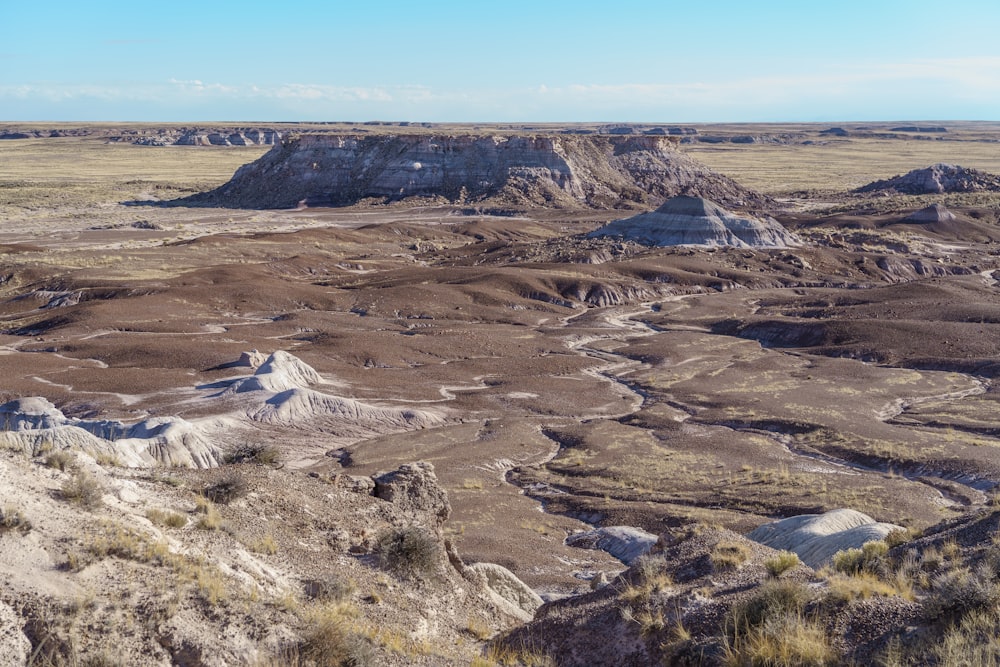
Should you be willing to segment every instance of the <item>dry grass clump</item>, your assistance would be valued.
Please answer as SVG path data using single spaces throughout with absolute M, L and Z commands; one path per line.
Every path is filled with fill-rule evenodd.
M 16 530 L 24 535 L 32 529 L 31 521 L 27 519 L 19 508 L 8 506 L 0 510 L 0 535 L 9 531 Z
M 104 488 L 98 480 L 90 473 L 85 470 L 78 470 L 62 485 L 61 490 L 62 497 L 66 500 L 91 510 L 95 509 L 101 506 L 103 502 Z
M 624 586 L 619 595 L 621 599 L 631 605 L 642 604 L 646 603 L 657 594 L 669 590 L 673 583 L 671 576 L 666 571 L 666 563 L 663 558 L 647 555 L 638 559 L 632 567 L 632 580 Z
M 199 496 L 196 500 L 196 505 L 195 512 L 202 515 L 199 519 L 197 524 L 197 528 L 203 530 L 216 530 L 222 527 L 223 521 L 216 507 L 206 498 Z
M 180 528 L 188 524 L 188 519 L 181 514 L 174 512 L 154 508 L 146 511 L 146 516 L 153 524 L 175 528 Z
M 997 666 L 1000 662 L 1000 617 L 997 610 L 982 611 L 969 612 L 959 623 L 951 625 L 940 639 L 933 644 L 929 654 L 935 658 L 935 664 L 951 667 L 965 666 L 976 667 Z
M 752 554 L 750 549 L 747 545 L 737 542 L 722 541 L 715 545 L 709 556 L 712 566 L 718 571 L 723 571 L 737 569 L 749 560 Z
M 778 555 L 771 559 L 766 560 L 764 564 L 768 572 L 771 576 L 776 578 L 785 572 L 798 566 L 801 562 L 797 554 L 787 551 L 781 551 Z
M 251 551 L 262 554 L 273 555 L 277 553 L 279 549 L 279 546 L 273 535 L 267 534 L 261 538 L 253 541 L 248 545 Z
M 312 611 L 308 616 L 307 621 L 308 626 L 303 635 L 303 639 L 295 651 L 302 664 L 311 664 L 317 667 L 366 667 L 375 665 L 375 657 L 371 645 L 367 639 L 351 630 L 349 622 L 350 611 L 341 605 L 326 605 Z
M 44 462 L 47 467 L 59 470 L 64 472 L 71 468 L 75 460 L 73 454 L 66 450 L 60 450 L 49 453 L 45 458 Z
M 406 578 L 415 579 L 427 578 L 436 571 L 440 555 L 440 547 L 436 538 L 427 530 L 417 526 L 411 526 L 403 528 L 386 530 L 377 537 L 376 550 L 380 566 Z
M 237 473 L 232 473 L 227 475 L 215 483 L 207 487 L 204 492 L 205 497 L 215 503 L 222 504 L 226 504 L 243 497 L 249 493 L 249 485 L 246 479 L 241 475 Z
M 836 663 L 836 655 L 820 623 L 806 616 L 805 610 L 812 596 L 808 588 L 801 583 L 777 580 L 771 580 L 759 586 L 750 597 L 732 607 L 725 620 L 724 663 L 732 666 L 757 665 L 791 666 L 796 665 L 831 665 Z

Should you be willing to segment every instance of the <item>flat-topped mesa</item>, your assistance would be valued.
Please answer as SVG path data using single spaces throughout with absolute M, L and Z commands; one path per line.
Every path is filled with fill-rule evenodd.
M 589 237 L 614 237 L 654 246 L 689 245 L 693 246 L 770 247 L 780 248 L 803 245 L 801 241 L 773 218 L 737 215 L 706 199 L 681 195 L 670 199 L 657 209 L 628 218 L 613 221 L 590 233 Z
M 414 135 L 312 135 L 286 138 L 258 160 L 240 168 L 229 182 L 213 191 L 176 202 L 243 208 L 289 208 L 299 206 L 344 206 L 368 199 L 392 201 L 413 197 L 434 197 L 458 204 L 488 202 L 498 205 L 562 208 L 640 208 L 655 205 L 679 193 L 706 196 L 730 206 L 753 208 L 773 206 L 773 201 L 713 171 L 677 150 L 672 138 L 665 136 L 551 135 L 544 136 Z

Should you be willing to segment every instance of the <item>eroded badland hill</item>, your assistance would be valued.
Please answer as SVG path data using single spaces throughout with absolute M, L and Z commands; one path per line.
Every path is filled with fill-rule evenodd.
M 0 665 L 453 665 L 840 664 L 991 664 L 1000 658 L 1000 557 L 995 489 L 1000 480 L 1000 185 L 1000 125 L 935 123 L 900 126 L 668 126 L 476 127 L 407 125 L 230 127 L 0 126 L 0 555 Z

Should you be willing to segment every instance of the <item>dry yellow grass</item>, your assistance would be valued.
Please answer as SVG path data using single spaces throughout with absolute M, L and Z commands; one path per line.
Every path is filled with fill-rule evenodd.
M 940 162 L 950 163 L 1000 174 L 1000 154 L 993 143 L 966 141 L 916 141 L 865 139 L 843 139 L 815 145 L 751 145 L 723 144 L 686 146 L 682 149 L 694 158 L 750 187 L 771 194 L 781 194 L 804 190 L 845 191 L 882 179 Z

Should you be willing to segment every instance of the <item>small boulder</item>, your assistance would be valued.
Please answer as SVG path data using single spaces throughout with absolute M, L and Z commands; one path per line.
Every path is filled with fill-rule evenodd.
M 450 515 L 451 509 L 445 490 L 439 485 L 433 465 L 427 462 L 417 462 L 403 465 L 395 471 L 373 475 L 374 485 L 374 495 L 405 510 L 428 514 L 434 517 L 436 525 L 439 529 Z

